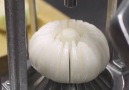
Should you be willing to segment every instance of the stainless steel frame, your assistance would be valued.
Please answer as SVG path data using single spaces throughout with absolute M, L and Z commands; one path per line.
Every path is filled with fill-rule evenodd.
M 6 21 L 7 29 L 7 38 L 8 53 L 9 69 L 9 74 L 11 86 L 11 90 L 27 90 L 28 86 L 27 85 L 27 55 L 26 40 L 26 36 L 25 19 L 25 7 L 24 0 L 5 0 Z

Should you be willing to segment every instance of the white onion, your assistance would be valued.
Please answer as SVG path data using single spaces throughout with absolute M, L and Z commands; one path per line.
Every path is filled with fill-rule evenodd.
M 48 23 L 40 28 L 32 37 L 29 44 L 29 57 L 31 62 L 35 69 L 39 72 L 44 76 L 56 82 L 65 83 L 85 83 L 90 81 L 94 79 L 104 70 L 107 65 L 109 61 L 110 56 L 109 55 L 109 49 L 107 41 L 105 37 L 101 31 L 93 25 L 86 22 L 84 22 L 80 20 L 61 20 L 59 21 L 55 21 Z

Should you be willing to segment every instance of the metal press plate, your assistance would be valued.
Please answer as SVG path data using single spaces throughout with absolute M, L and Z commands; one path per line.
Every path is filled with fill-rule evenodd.
M 62 84 L 54 82 L 46 78 L 45 78 L 38 73 L 28 62 L 28 81 L 29 89 L 27 90 L 128 90 L 126 89 L 122 89 L 124 88 L 124 84 L 125 82 L 124 77 L 121 72 L 115 65 L 110 63 L 105 70 L 106 71 L 104 71 L 94 80 L 88 83 L 80 84 Z M 3 85 L 3 89 L 1 90 L 10 90 L 9 86 L 10 88 L 9 81 L 7 80 L 5 80 L 2 85 Z
M 124 79 L 122 74 L 117 67 L 112 64 L 109 64 L 105 70 L 105 71 L 100 74 L 96 79 L 88 83 L 80 84 L 63 84 L 54 82 L 48 79 L 41 76 L 41 75 L 37 73 L 36 72 L 34 76 L 30 77 L 29 84 L 29 90 L 123 90 L 124 86 Z M 32 83 L 31 80 L 33 81 L 35 79 L 36 81 Z M 32 77 L 37 77 L 35 78 Z
M 104 72 L 103 72 L 94 80 L 88 83 L 80 84 L 63 84 L 54 82 L 46 78 L 39 78 L 41 79 L 37 81 L 40 81 L 39 84 L 36 85 L 35 83 L 35 86 L 33 85 L 30 85 L 30 88 L 29 90 L 123 90 L 124 85 L 123 84 L 124 80 L 122 75 L 120 71 L 119 70 L 118 71 L 116 67 L 111 64 L 109 64 Z M 31 88 L 31 86 L 33 86 L 33 88 Z

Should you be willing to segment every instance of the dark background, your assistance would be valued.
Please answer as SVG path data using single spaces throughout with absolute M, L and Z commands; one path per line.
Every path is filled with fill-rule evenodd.
M 70 9 L 65 7 L 64 6 L 64 0 L 44 0 L 49 3 L 56 8 L 65 14 L 73 19 L 80 19 L 86 21 L 95 25 L 100 29 L 103 31 L 105 30 L 106 22 L 107 6 L 107 1 L 109 0 L 78 0 L 78 6 L 75 8 Z M 124 0 L 118 0 L 118 6 L 121 2 L 122 1 Z
M 80 19 L 86 21 L 95 25 L 100 29 L 103 31 L 105 30 L 106 19 L 107 5 L 107 1 L 109 0 L 78 0 L 78 6 L 74 8 L 71 9 L 69 8 L 64 7 L 64 0 L 46 0 L 47 2 L 51 4 L 51 5 L 55 7 L 62 12 L 70 17 L 74 19 Z

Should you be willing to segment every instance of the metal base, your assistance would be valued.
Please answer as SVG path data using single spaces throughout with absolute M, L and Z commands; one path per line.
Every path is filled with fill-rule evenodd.
M 104 72 L 103 72 L 94 80 L 90 82 L 82 84 L 65 84 L 54 82 L 42 76 L 28 63 L 28 90 L 129 90 L 129 89 L 127 89 L 128 84 L 129 86 L 129 73 L 123 74 L 119 68 L 115 65 L 112 63 L 110 63 L 107 67 Z M 10 90 L 9 80 L 8 82 L 7 78 L 3 83 L 3 85 L 2 83 L 3 89 L 1 90 Z
M 94 80 L 88 83 L 80 84 L 63 84 L 55 82 L 52 81 L 46 78 L 43 79 L 40 83 L 40 84 L 35 87 L 36 88 L 32 90 L 111 90 L 112 90 L 113 84 L 113 80 L 111 74 L 107 71 L 109 70 L 105 70 L 99 77 Z M 31 90 L 33 89 L 29 89 Z
M 82 84 L 63 84 L 55 82 L 43 77 L 42 75 L 39 79 L 38 76 L 41 74 L 35 73 L 35 76 L 31 76 L 33 77 L 37 77 L 38 79 L 34 78 L 30 78 L 30 80 L 34 80 L 34 79 L 36 80 L 35 83 L 29 82 L 29 90 L 123 90 L 124 86 L 124 79 L 122 74 L 117 67 L 112 64 L 109 64 L 104 72 L 103 72 L 94 80 L 90 82 Z

